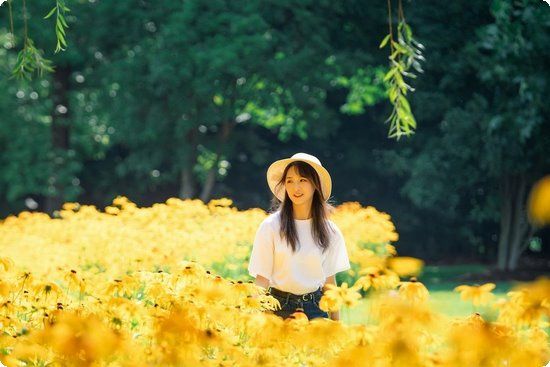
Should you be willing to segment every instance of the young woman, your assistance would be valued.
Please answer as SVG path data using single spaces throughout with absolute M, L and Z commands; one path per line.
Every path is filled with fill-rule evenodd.
M 331 193 L 332 184 L 330 175 L 317 158 L 305 153 L 297 153 L 290 158 L 279 160 L 270 165 L 267 172 L 268 185 L 274 195 L 273 202 L 276 210 L 269 215 L 260 225 L 256 233 L 248 268 L 250 275 L 256 278 L 255 283 L 267 289 L 280 303 L 282 308 L 273 313 L 285 319 L 298 310 L 304 312 L 310 320 L 317 317 L 330 317 L 318 307 L 326 284 L 336 284 L 335 274 L 350 269 L 350 264 L 343 236 L 340 230 L 328 217 L 332 208 L 327 202 Z M 331 320 L 339 320 L 339 312 L 333 312 L 330 316 Z

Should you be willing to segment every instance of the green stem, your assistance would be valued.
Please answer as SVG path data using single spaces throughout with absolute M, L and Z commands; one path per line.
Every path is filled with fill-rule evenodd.
M 15 303 L 15 302 L 22 292 L 23 292 L 25 283 L 26 282 L 28 278 L 26 277 L 25 277 L 22 283 L 22 284 L 21 288 L 17 294 L 14 298 L 12 302 L 14 305 Z
M 23 0 L 23 11 L 24 29 L 24 45 L 25 49 L 27 45 L 28 32 L 27 17 L 26 5 L 26 2 L 27 1 Z
M 399 20 L 404 22 L 404 14 L 402 4 L 402 0 L 399 0 L 398 5 L 398 18 Z
M 10 25 L 10 30 L 13 38 L 15 37 L 14 32 L 13 19 L 11 3 L 11 0 L 8 0 L 9 15 Z
M 387 0 L 388 8 L 388 21 L 389 25 L 390 43 L 390 55 L 393 54 L 393 38 L 392 25 L 391 6 L 391 0 Z

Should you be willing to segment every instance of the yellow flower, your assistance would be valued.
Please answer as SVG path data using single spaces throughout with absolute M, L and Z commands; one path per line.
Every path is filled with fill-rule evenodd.
M 341 306 L 341 302 L 340 299 L 336 298 L 332 298 L 325 296 L 323 296 L 320 300 L 319 304 L 319 308 L 324 311 L 329 312 L 335 312 L 339 310 Z
M 354 307 L 358 302 L 361 296 L 358 292 L 359 287 L 355 285 L 349 289 L 347 282 L 345 282 L 339 287 L 333 284 L 326 284 L 327 290 L 325 290 L 320 302 L 320 308 L 325 311 L 329 311 L 333 312 L 338 310 L 342 305 L 349 307 Z M 323 301 L 323 298 L 327 298 L 327 300 Z M 324 306 L 327 309 L 323 309 Z
M 59 296 L 63 293 L 61 288 L 56 284 L 52 282 L 44 282 L 46 283 L 41 283 L 37 285 L 33 288 L 34 292 L 38 295 L 42 295 L 49 296 L 50 294 L 54 294 L 55 296 Z
M 403 296 L 407 300 L 413 302 L 423 302 L 427 300 L 429 296 L 429 293 L 425 286 L 420 282 L 419 282 L 413 277 L 410 282 L 400 282 L 399 287 L 399 294 Z
M 116 215 L 120 213 L 120 209 L 117 207 L 112 206 L 108 206 L 106 207 L 105 208 L 105 213 L 113 215 Z
M 50 345 L 57 353 L 70 361 L 75 365 L 89 366 L 102 359 L 110 357 L 114 351 L 122 345 L 123 341 L 121 336 L 104 325 L 99 317 L 92 315 L 82 317 L 75 314 L 65 313 L 60 315 L 54 324 L 37 333 L 36 337 L 38 344 L 43 344 Z
M 415 277 L 419 275 L 424 265 L 423 261 L 419 259 L 411 257 L 393 257 L 387 259 L 387 264 L 390 269 L 396 273 L 401 277 L 408 277 L 413 276 Z
M 2 279 L 0 279 L 0 296 L 4 297 L 8 296 L 11 291 L 11 284 L 7 282 Z
M 226 198 L 222 198 L 218 199 L 212 199 L 208 204 L 209 207 L 213 207 L 217 206 L 224 207 L 230 207 L 233 203 L 234 202 L 230 199 Z
M 545 225 L 550 224 L 550 175 L 547 175 L 535 183 L 530 193 L 528 201 L 528 211 L 530 220 L 537 225 Z
M 113 205 L 118 206 L 124 207 L 128 205 L 133 204 L 127 197 L 123 196 L 117 196 L 113 201 Z
M 14 266 L 14 265 L 13 261 L 9 258 L 5 257 L 0 257 L 0 265 L 6 272 L 11 270 Z
M 295 311 L 297 312 L 292 313 L 287 320 L 292 320 L 298 323 L 304 324 L 302 323 L 307 323 L 309 320 L 307 316 L 304 312 L 300 311 Z
M 488 303 L 494 296 L 491 292 L 495 287 L 495 283 L 487 283 L 480 286 L 473 286 L 461 285 L 455 288 L 454 291 L 460 292 L 462 300 L 471 300 L 475 306 Z
M 62 209 L 68 211 L 76 211 L 80 208 L 80 204 L 75 202 L 68 202 L 63 204 Z
M 86 284 L 83 278 L 78 278 L 76 270 L 71 269 L 70 271 L 65 274 L 65 280 L 67 280 L 69 288 L 70 287 L 76 286 L 81 294 L 85 292 Z
M 354 287 L 359 287 L 366 291 L 367 290 L 372 286 L 372 278 L 369 276 L 363 276 L 359 278 L 358 278 L 354 285 Z
M 260 303 L 260 299 L 256 297 L 250 296 L 248 296 L 243 299 L 243 305 L 247 308 L 262 310 L 263 308 L 262 303 Z
M 394 272 L 388 269 L 374 267 L 370 267 L 365 269 L 360 270 L 359 274 L 365 274 L 364 276 L 359 278 L 354 286 L 358 286 L 366 290 L 371 286 L 375 289 L 379 290 L 390 289 L 395 289 L 400 281 L 399 276 Z
M 452 323 L 449 328 L 448 333 L 449 344 L 453 346 L 449 351 L 448 359 L 454 362 L 451 366 L 501 366 L 503 360 L 510 360 L 510 357 L 516 353 L 516 344 L 512 338 L 513 332 L 509 327 L 504 326 L 487 322 L 477 313 L 469 317 Z M 518 364 L 510 363 L 511 366 L 527 366 L 523 363 Z
M 534 282 L 524 284 L 514 287 L 514 290 L 507 293 L 511 301 L 505 302 L 500 306 L 503 320 L 521 325 L 536 326 L 541 326 L 544 321 L 544 317 L 550 317 L 550 278 L 541 277 Z
M 136 288 L 140 285 L 137 279 L 131 276 L 126 275 L 120 279 L 114 279 L 105 290 L 105 294 L 110 295 L 117 291 L 120 295 L 130 295 L 134 293 Z
M 390 244 L 386 244 L 385 249 L 386 247 L 386 251 L 392 256 L 394 256 L 398 253 L 397 252 L 394 246 Z

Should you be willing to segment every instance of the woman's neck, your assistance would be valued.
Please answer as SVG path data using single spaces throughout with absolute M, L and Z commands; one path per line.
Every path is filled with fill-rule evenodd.
M 301 205 L 299 206 L 293 205 L 293 215 L 294 219 L 301 220 L 311 219 L 311 205 Z

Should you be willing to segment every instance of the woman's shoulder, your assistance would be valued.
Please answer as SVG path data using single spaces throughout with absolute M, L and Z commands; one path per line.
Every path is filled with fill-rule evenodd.
M 338 230 L 339 230 L 339 229 L 336 223 L 331 219 L 328 219 L 327 217 L 326 221 L 328 224 L 328 225 L 331 229 Z
M 340 229 L 336 223 L 332 220 L 331 219 L 327 219 L 327 222 L 334 235 L 337 237 L 343 237 L 343 235 Z
M 278 211 L 271 213 L 269 213 L 267 217 L 262 221 L 261 226 L 264 226 L 272 228 L 277 228 L 278 225 L 280 221 L 280 214 Z

